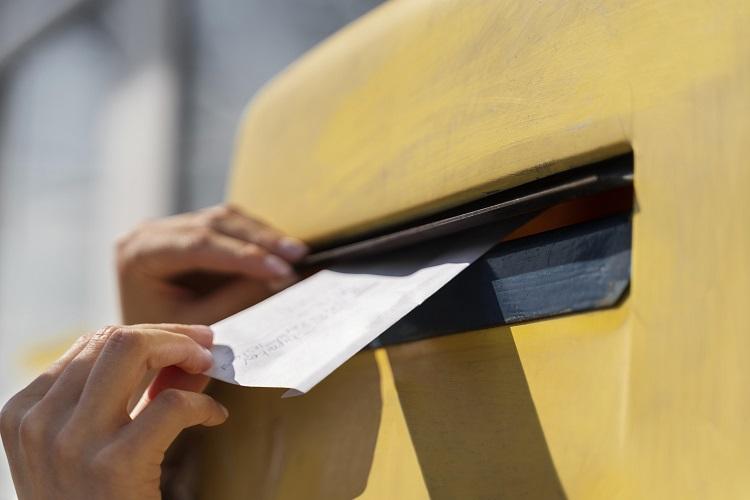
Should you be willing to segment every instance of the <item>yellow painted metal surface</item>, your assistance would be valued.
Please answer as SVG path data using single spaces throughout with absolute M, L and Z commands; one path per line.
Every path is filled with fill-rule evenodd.
M 632 285 L 628 299 L 616 309 L 440 338 L 359 354 L 308 395 L 280 401 L 278 393 L 219 385 L 213 389 L 233 413 L 229 426 L 210 433 L 202 482 L 203 498 L 410 498 L 750 498 L 750 391 L 750 332 L 746 313 L 750 298 L 750 36 L 749 1 L 556 1 L 400 0 L 386 4 L 316 48 L 269 85 L 251 105 L 240 131 L 229 199 L 299 237 L 320 241 L 397 221 L 629 148 L 634 151 L 636 204 L 633 226 Z

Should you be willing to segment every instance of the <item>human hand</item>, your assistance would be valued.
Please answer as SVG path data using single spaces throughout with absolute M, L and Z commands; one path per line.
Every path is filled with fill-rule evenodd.
M 227 410 L 209 396 L 198 392 L 205 386 L 205 377 L 199 374 L 210 368 L 212 335 L 208 327 L 163 324 L 105 328 L 90 336 L 81 337 L 59 360 L 7 403 L 0 414 L 0 430 L 19 499 L 101 499 L 113 500 L 161 498 L 159 487 L 162 461 L 166 450 L 183 429 L 196 425 L 213 426 L 223 423 L 227 417 Z M 134 411 L 128 412 L 128 404 L 147 370 L 163 369 Z
M 226 206 L 218 206 L 207 209 L 148 222 L 119 240 L 117 248 L 118 274 L 123 321 L 129 324 L 137 323 L 170 322 L 210 324 L 258 302 L 294 282 L 297 278 L 291 266 L 307 253 L 307 247 L 300 241 L 284 235 L 262 223 Z

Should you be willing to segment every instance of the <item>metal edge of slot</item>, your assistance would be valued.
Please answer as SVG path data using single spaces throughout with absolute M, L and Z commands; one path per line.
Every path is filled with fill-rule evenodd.
M 357 258 L 395 249 L 439 237 L 453 234 L 483 225 L 538 211 L 556 204 L 584 196 L 589 196 L 632 184 L 632 155 L 626 155 L 592 165 L 561 173 L 520 186 L 503 193 L 499 193 L 466 205 L 466 212 L 459 212 L 460 208 L 434 217 L 428 221 L 412 226 L 312 253 L 299 263 L 300 267 L 317 266 L 339 260 Z

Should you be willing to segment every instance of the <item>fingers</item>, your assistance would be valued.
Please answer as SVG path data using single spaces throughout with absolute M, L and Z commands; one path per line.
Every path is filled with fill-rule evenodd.
M 128 417 L 128 402 L 139 383 L 148 370 L 156 370 L 171 366 L 177 367 L 189 374 L 199 374 L 209 369 L 213 361 L 210 351 L 188 336 L 172 331 L 138 327 L 116 329 L 109 336 L 93 366 L 80 398 L 76 413 L 85 419 L 90 419 L 93 414 L 104 425 L 110 424 L 115 425 L 122 424 Z
M 290 262 L 296 262 L 309 251 L 305 244 L 295 238 L 289 237 L 257 220 L 246 216 L 231 207 L 219 206 L 193 213 L 179 215 L 147 224 L 119 240 L 118 247 L 118 266 L 121 275 L 128 275 L 134 270 L 159 278 L 168 278 L 179 274 L 198 271 L 244 275 L 248 277 L 265 281 L 288 277 L 294 274 Z
M 131 396 L 128 406 L 131 415 L 136 415 L 160 392 L 170 387 L 197 392 L 202 392 L 208 384 L 209 377 L 198 374 L 190 374 L 175 366 L 171 366 L 159 370 L 155 376 L 153 372 L 147 373 Z M 213 333 L 211 328 L 201 325 L 157 324 L 140 325 L 145 328 L 154 329 L 160 328 L 185 334 L 202 346 L 210 349 L 213 344 Z
M 209 327 L 201 325 L 163 324 L 142 324 L 138 327 L 149 329 L 163 329 L 180 333 L 186 335 L 194 340 L 203 347 L 210 348 L 213 343 L 213 333 Z M 132 395 L 127 407 L 132 409 L 137 412 L 136 404 L 140 406 L 144 399 L 143 397 L 155 377 L 155 372 L 150 372 L 145 375 Z
M 107 338 L 116 327 L 107 327 L 99 330 L 89 337 L 65 367 L 48 390 L 44 398 L 39 404 L 45 412 L 52 412 L 70 408 L 76 403 L 97 357 Z
M 247 216 L 230 206 L 215 206 L 202 212 L 202 216 L 206 218 L 208 226 L 215 230 L 229 236 L 258 245 L 271 252 L 279 255 L 290 262 L 295 262 L 302 258 L 308 251 L 307 247 L 302 241 L 284 234 L 257 220 Z
M 256 244 L 271 252 L 276 254 L 291 262 L 295 262 L 302 258 L 308 251 L 307 247 L 302 241 L 284 234 L 257 220 L 246 216 L 231 208 L 225 207 L 215 207 L 211 209 L 213 214 L 210 224 L 214 229 L 232 237 Z
M 195 392 L 203 392 L 207 386 L 210 380 L 208 376 L 200 374 L 190 374 L 179 368 L 172 366 L 160 370 L 147 387 L 143 391 L 140 398 L 130 411 L 131 418 L 135 418 L 147 405 L 163 391 L 171 388 Z
M 224 422 L 228 416 L 228 411 L 221 405 L 208 395 L 175 389 L 168 389 L 163 391 L 128 425 L 123 428 L 119 440 L 122 445 L 131 449 L 133 453 L 138 454 L 148 453 L 161 454 L 165 451 L 183 429 L 197 425 L 212 426 L 218 425 Z
M 192 327 L 181 325 L 149 325 L 134 327 L 109 327 L 81 340 L 45 373 L 50 377 L 38 379 L 27 388 L 27 394 L 42 394 L 52 378 L 54 382 L 37 403 L 26 409 L 14 398 L 0 413 L 0 432 L 16 486 L 22 487 L 24 494 L 48 498 L 78 498 L 85 491 L 117 497 L 157 497 L 161 462 L 165 451 L 182 429 L 195 425 L 214 426 L 226 420 L 228 411 L 210 397 L 191 391 L 205 384 L 205 378 L 194 375 L 210 367 L 212 359 L 204 344 L 210 342 L 210 331 L 205 327 Z M 164 382 L 181 387 L 165 389 L 134 419 L 122 414 L 111 420 L 111 409 L 127 401 L 128 387 L 134 386 L 147 368 L 173 367 L 163 373 Z
M 292 276 L 294 272 L 290 264 L 280 257 L 269 252 L 256 244 L 250 243 L 210 230 L 198 230 L 178 238 L 161 252 L 161 256 L 166 258 L 162 264 L 162 271 L 180 272 L 187 271 L 201 271 L 234 274 L 238 273 L 254 278 L 264 280 L 272 280 Z
M 177 367 L 172 366 L 163 369 L 159 372 L 147 390 L 146 402 L 153 400 L 158 394 L 167 389 L 172 388 L 196 392 L 203 392 L 208 384 L 210 380 L 208 376 L 200 374 L 190 374 Z
M 17 436 L 15 430 L 19 428 L 21 421 L 28 411 L 32 407 L 42 399 L 70 362 L 84 347 L 88 341 L 89 336 L 82 336 L 52 365 L 25 388 L 17 394 L 3 407 L 0 418 L 0 431 L 2 431 L 3 441 L 15 440 Z

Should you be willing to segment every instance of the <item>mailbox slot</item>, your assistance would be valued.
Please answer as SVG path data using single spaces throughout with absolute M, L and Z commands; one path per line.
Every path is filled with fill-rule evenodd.
M 630 283 L 631 241 L 631 218 L 634 196 L 632 185 L 632 154 L 536 181 L 506 193 L 500 193 L 413 226 L 349 244 L 349 248 L 365 254 L 385 242 L 388 249 L 398 244 L 399 240 L 388 242 L 388 236 L 400 233 L 423 240 L 455 231 L 454 238 L 466 230 L 497 230 L 498 221 L 506 228 L 515 224 L 518 228 L 443 288 L 381 335 L 369 347 L 377 347 L 416 340 L 615 306 L 627 293 Z M 505 208 L 484 211 L 492 216 L 482 224 L 461 224 L 461 214 L 468 214 L 499 205 Z M 433 231 L 436 221 L 440 230 Z M 594 173 L 596 182 L 590 182 Z

